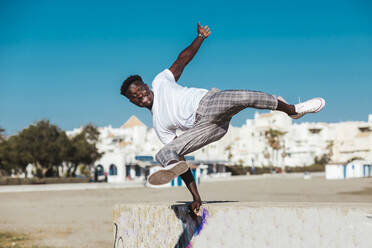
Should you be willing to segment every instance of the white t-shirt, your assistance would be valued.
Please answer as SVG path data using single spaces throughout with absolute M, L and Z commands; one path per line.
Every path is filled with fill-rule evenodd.
M 201 99 L 209 90 L 203 89 L 183 87 L 176 83 L 173 73 L 169 69 L 165 69 L 156 76 L 152 82 L 152 90 L 154 94 L 153 105 L 151 110 L 153 117 L 153 126 L 159 138 L 163 144 L 167 144 L 173 140 L 176 136 L 176 130 L 179 129 L 184 131 L 193 127 L 197 108 Z

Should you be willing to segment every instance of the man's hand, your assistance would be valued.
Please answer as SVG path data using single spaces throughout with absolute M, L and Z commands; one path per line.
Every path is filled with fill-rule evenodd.
M 204 27 L 200 25 L 200 22 L 198 22 L 197 25 L 197 29 L 198 35 L 202 37 L 204 39 L 208 37 L 211 33 L 210 28 L 209 29 L 208 25 L 204 26 Z
M 201 200 L 194 200 L 190 205 L 189 207 L 192 212 L 196 214 L 199 212 L 200 208 L 200 207 L 202 204 Z
M 177 81 L 178 81 L 185 67 L 192 59 L 200 47 L 202 43 L 210 34 L 210 30 L 208 26 L 202 27 L 198 21 L 197 27 L 198 35 L 194 40 L 191 45 L 190 45 L 179 54 L 176 61 L 175 61 L 169 69 L 173 74 L 176 82 Z

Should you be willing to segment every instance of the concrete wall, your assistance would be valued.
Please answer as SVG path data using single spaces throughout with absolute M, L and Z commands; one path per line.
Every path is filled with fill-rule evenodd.
M 189 213 L 187 206 L 183 204 L 171 204 L 163 203 L 117 205 L 114 210 L 114 247 L 120 248 L 127 247 L 219 247 L 344 247 L 371 247 L 372 241 L 372 204 L 347 205 L 343 204 L 298 204 L 284 203 L 280 204 L 258 203 L 241 203 L 229 202 L 221 203 L 205 203 L 198 216 Z

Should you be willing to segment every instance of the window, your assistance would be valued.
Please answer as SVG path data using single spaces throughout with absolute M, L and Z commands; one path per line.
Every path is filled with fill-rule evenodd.
M 117 175 L 117 167 L 113 164 L 111 164 L 109 168 L 109 175 L 113 176 L 111 175 Z
M 104 169 L 102 165 L 100 163 L 95 169 L 96 174 L 99 176 L 104 175 Z

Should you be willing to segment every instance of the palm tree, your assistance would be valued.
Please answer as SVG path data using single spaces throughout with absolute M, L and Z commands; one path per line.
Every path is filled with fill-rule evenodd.
M 283 148 L 281 137 L 285 135 L 286 133 L 279 130 L 272 129 L 270 128 L 269 130 L 265 132 L 265 137 L 269 146 L 271 147 L 273 153 L 272 154 L 272 161 L 271 166 L 273 166 L 273 163 L 275 159 L 276 163 L 278 162 L 278 154 L 279 150 Z
M 228 153 L 228 160 L 230 161 L 233 156 L 231 152 L 232 147 L 230 146 L 232 145 L 229 145 L 225 147 L 225 151 L 229 152 Z

